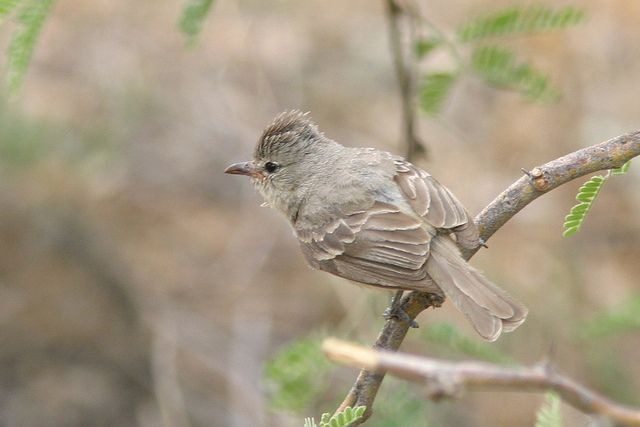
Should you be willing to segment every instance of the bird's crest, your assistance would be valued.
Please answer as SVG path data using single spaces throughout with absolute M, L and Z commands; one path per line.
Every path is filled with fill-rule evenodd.
M 289 147 L 298 141 L 311 140 L 321 135 L 316 125 L 311 119 L 308 112 L 304 113 L 298 110 L 292 110 L 283 112 L 276 116 L 272 123 L 266 127 L 261 136 L 256 148 L 255 157 L 258 158 L 264 157 L 273 151 Z

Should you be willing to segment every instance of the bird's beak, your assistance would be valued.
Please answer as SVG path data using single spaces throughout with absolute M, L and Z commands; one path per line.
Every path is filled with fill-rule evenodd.
M 226 168 L 224 172 L 228 174 L 236 174 L 249 176 L 253 177 L 257 177 L 261 174 L 256 165 L 252 160 L 247 162 L 241 162 L 232 164 Z

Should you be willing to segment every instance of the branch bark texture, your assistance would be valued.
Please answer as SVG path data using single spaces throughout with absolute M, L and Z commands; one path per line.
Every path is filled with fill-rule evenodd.
M 360 367 L 373 372 L 387 372 L 410 381 L 426 384 L 428 397 L 435 400 L 455 396 L 465 389 L 475 390 L 554 391 L 566 402 L 584 413 L 601 415 L 622 424 L 632 426 L 640 426 L 640 409 L 633 408 L 618 404 L 557 372 L 548 365 L 542 364 L 530 367 L 520 367 L 514 368 L 479 362 L 464 362 L 456 363 L 381 350 L 374 350 L 335 339 L 326 339 L 322 348 L 329 358 L 337 362 L 356 367 Z
M 400 96 L 404 139 L 406 144 L 406 149 L 405 158 L 410 161 L 419 147 L 425 148 L 420 142 L 417 136 L 415 128 L 416 105 L 414 99 L 415 87 L 415 67 L 412 46 L 407 49 L 403 48 L 403 38 L 402 23 L 403 17 L 406 21 L 412 43 L 413 41 L 413 32 L 411 20 L 413 18 L 408 15 L 404 14 L 403 10 L 396 2 L 396 0 L 387 0 L 386 2 L 390 44 L 394 62 L 394 66 L 399 86 Z
M 640 129 L 574 152 L 532 169 L 506 189 L 478 214 L 475 221 L 479 228 L 481 237 L 485 242 L 510 219 L 531 202 L 542 195 L 572 180 L 598 171 L 616 168 L 640 154 Z M 367 411 L 364 417 L 353 425 L 362 424 L 371 414 L 371 409 L 385 372 L 384 370 L 370 371 L 365 368 L 361 370 L 352 388 L 338 409 L 339 412 L 347 406 L 367 406 Z M 406 322 L 391 318 L 386 322 L 373 347 L 382 350 L 395 351 L 399 348 L 410 326 Z M 403 298 L 402 307 L 412 320 L 428 307 L 440 305 L 430 295 L 411 292 Z M 464 258 L 468 260 L 478 251 L 474 250 L 463 251 Z

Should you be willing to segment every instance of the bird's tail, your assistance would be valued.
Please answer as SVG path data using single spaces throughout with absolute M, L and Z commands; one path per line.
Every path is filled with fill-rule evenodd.
M 502 332 L 508 332 L 513 330 L 523 323 L 528 313 L 528 309 L 486 278 L 462 258 L 454 242 L 447 237 L 437 236 L 431 242 L 430 255 L 426 265 L 428 273 L 444 293 L 469 320 L 477 332 L 488 341 L 495 341 Z

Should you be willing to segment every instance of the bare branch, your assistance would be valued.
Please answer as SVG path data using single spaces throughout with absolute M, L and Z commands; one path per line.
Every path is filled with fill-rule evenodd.
M 381 350 L 374 350 L 331 338 L 324 341 L 323 350 L 329 358 L 337 362 L 351 366 L 379 372 L 387 372 L 405 379 L 426 384 L 429 398 L 435 400 L 447 397 L 455 397 L 462 389 L 479 390 L 489 390 L 538 391 L 553 390 L 567 403 L 584 413 L 601 415 L 628 426 L 640 426 L 640 409 L 632 408 L 616 403 L 557 372 L 548 365 L 543 364 L 530 367 L 522 367 L 510 368 L 482 362 L 463 362 L 457 363 Z
M 540 166 L 534 168 L 505 190 L 485 208 L 480 213 L 475 219 L 480 229 L 481 237 L 486 241 L 501 227 L 510 219 L 527 205 L 540 196 L 576 178 L 602 170 L 606 170 L 619 167 L 634 157 L 640 155 L 640 129 L 633 132 L 619 136 L 604 142 L 574 152 Z M 464 253 L 466 259 L 470 258 L 478 249 Z
M 638 130 L 577 151 L 532 169 L 529 173 L 520 178 L 503 192 L 474 219 L 480 230 L 480 236 L 486 241 L 504 224 L 527 205 L 540 196 L 576 178 L 598 171 L 616 168 L 640 154 L 640 130 Z M 371 415 L 371 408 L 380 385 L 384 377 L 384 371 L 372 372 L 363 369 L 338 410 L 350 405 L 367 406 L 367 411 L 364 417 L 353 425 L 359 425 Z M 409 328 L 407 323 L 392 318 L 386 322 L 375 343 L 374 348 L 394 351 L 399 348 Z M 428 307 L 435 305 L 429 296 L 413 292 L 403 298 L 402 307 L 412 319 Z M 470 259 L 477 250 L 463 251 L 464 259 Z
M 405 156 L 407 160 L 411 160 L 419 147 L 424 148 L 421 144 L 416 134 L 415 127 L 416 106 L 413 98 L 415 81 L 415 66 L 411 49 L 407 53 L 403 48 L 403 44 L 401 26 L 401 19 L 403 15 L 402 9 L 397 5 L 395 0 L 387 0 L 387 11 L 390 45 L 394 61 L 395 69 L 399 85 L 402 105 L 401 106 L 404 137 L 406 145 L 406 151 Z M 409 26 L 411 39 L 413 42 L 414 34 L 414 29 L 411 22 Z M 407 19 L 413 19 L 412 17 L 406 16 Z

